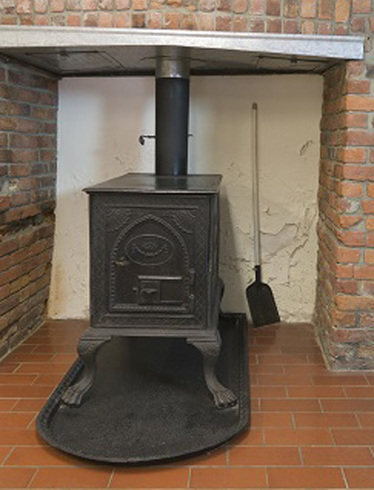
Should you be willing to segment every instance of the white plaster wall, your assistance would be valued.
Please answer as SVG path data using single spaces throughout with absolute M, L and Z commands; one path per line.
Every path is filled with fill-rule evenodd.
M 189 167 L 191 173 L 222 173 L 223 189 L 221 203 L 221 274 L 226 284 L 223 309 L 227 311 L 247 311 L 245 288 L 253 278 L 253 258 L 251 197 L 250 139 L 252 102 L 258 102 L 259 111 L 260 189 L 264 280 L 272 287 L 283 321 L 310 321 L 313 312 L 315 297 L 317 240 L 316 235 L 318 171 L 319 161 L 319 125 L 322 97 L 322 80 L 319 76 L 293 76 L 207 77 L 191 79 L 191 97 L 190 124 Z M 88 316 L 88 200 L 82 188 L 119 175 L 128 171 L 154 172 L 154 142 L 149 139 L 143 147 L 137 143 L 139 134 L 154 134 L 154 81 L 150 78 L 110 78 L 75 79 L 62 79 L 60 85 L 56 233 L 49 312 L 51 318 L 83 318 Z

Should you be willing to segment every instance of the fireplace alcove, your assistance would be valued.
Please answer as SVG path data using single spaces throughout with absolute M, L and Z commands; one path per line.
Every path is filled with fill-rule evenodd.
M 362 39 L 354 38 L 315 36 L 309 38 L 305 36 L 237 35 L 218 33 L 195 34 L 179 32 L 141 32 L 121 30 L 56 29 L 4 28 L 10 35 L 0 52 L 24 63 L 30 64 L 59 76 L 100 75 L 153 75 L 155 61 L 160 54 L 160 46 L 175 47 L 186 49 L 191 62 L 191 73 L 212 75 L 219 73 L 241 74 L 258 73 L 322 73 L 341 59 L 358 59 L 362 57 Z M 56 411 L 56 401 L 61 395 L 62 388 L 66 388 L 66 378 L 64 384 L 60 385 L 52 399 L 54 405 L 47 405 L 40 423 L 42 433 L 46 430 L 45 419 Z M 206 449 L 216 446 L 234 435 L 231 431 L 219 441 L 205 443 Z M 131 455 L 124 458 L 123 462 L 145 461 L 148 457 Z M 184 449 L 169 453 L 164 457 L 173 457 L 189 453 Z M 71 381 L 76 375 L 77 365 L 67 377 Z M 159 453 L 150 456 L 151 460 L 162 459 Z M 64 448 L 64 444 L 51 440 L 51 443 Z M 202 448 L 194 448 L 189 452 L 199 452 Z M 245 424 L 241 415 L 241 430 Z M 121 460 L 117 458 L 104 458 L 106 460 Z M 12 38 L 13 31 L 17 31 L 17 36 Z M 237 371 L 243 371 L 243 364 Z M 87 456 L 83 450 L 81 455 Z

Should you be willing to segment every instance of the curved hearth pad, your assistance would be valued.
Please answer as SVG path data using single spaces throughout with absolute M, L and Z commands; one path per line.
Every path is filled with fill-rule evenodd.
M 50 445 L 77 456 L 98 461 L 131 464 L 144 464 L 190 456 L 218 447 L 246 428 L 249 423 L 249 397 L 246 328 L 246 319 L 244 314 L 229 314 L 220 319 L 222 347 L 217 367 L 218 376 L 226 386 L 233 390 L 239 400 L 237 407 L 221 410 L 216 409 L 204 382 L 201 355 L 193 346 L 187 344 L 184 339 L 146 338 L 115 338 L 103 346 L 97 356 L 97 373 L 95 383 L 80 407 L 65 406 L 61 401 L 62 394 L 81 375 L 82 367 L 81 361 L 76 361 L 56 389 L 39 415 L 37 423 L 38 432 Z

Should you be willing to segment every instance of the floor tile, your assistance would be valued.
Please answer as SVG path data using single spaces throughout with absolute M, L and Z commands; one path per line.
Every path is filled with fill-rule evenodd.
M 275 447 L 247 447 L 237 446 L 230 449 L 229 456 L 229 462 L 231 466 L 290 466 L 288 465 L 296 466 L 301 464 L 299 449 L 296 447 L 283 447 L 279 446 Z
M 281 412 L 256 412 L 251 414 L 251 426 L 255 428 L 258 427 L 293 427 L 293 419 L 291 413 Z
M 34 476 L 36 469 L 16 468 L 0 468 L 0 488 L 26 488 Z
M 225 447 L 209 454 L 174 462 L 167 466 L 134 468 L 111 467 L 73 457 L 50 447 L 36 434 L 35 418 L 53 389 L 76 358 L 76 343 L 87 322 L 65 321 L 51 321 L 0 364 L 0 488 L 25 487 L 29 485 L 33 488 L 105 488 L 109 485 L 113 488 L 139 489 L 156 488 L 174 489 L 197 488 L 201 489 L 266 488 L 288 489 L 345 488 L 344 474 L 351 488 L 374 488 L 374 375 L 357 373 L 330 373 L 324 366 L 310 325 L 276 325 L 250 330 L 251 358 L 251 430 L 235 438 Z
M 31 483 L 30 488 L 103 488 L 107 487 L 112 471 L 90 468 L 42 468 L 37 470 L 37 472 Z
M 17 429 L 0 429 L 0 445 L 11 446 L 35 446 L 44 445 L 40 437 L 37 435 L 35 430 Z
M 44 447 L 16 447 L 6 461 L 5 466 L 81 466 L 85 466 L 94 464 L 81 459 L 76 458 L 56 449 L 46 446 Z
M 306 398 L 310 399 L 329 398 L 344 398 L 346 395 L 344 390 L 342 387 L 332 386 L 319 386 L 297 387 L 292 386 L 288 387 L 287 391 L 290 398 Z
M 311 428 L 289 429 L 277 429 L 269 428 L 264 430 L 264 441 L 265 445 L 277 445 L 281 446 L 298 445 L 333 445 L 333 440 L 329 430 L 324 428 Z
M 0 413 L 0 427 L 3 429 L 18 428 L 22 428 L 26 429 L 35 416 L 29 413 L 18 413 L 12 412 L 10 413 Z
M 361 447 L 306 447 L 302 449 L 302 456 L 305 465 L 320 466 L 370 466 L 374 464 L 374 458 L 369 448 Z
M 358 413 L 356 416 L 360 425 L 363 427 L 374 427 L 374 413 Z
M 151 469 L 144 468 L 140 469 L 116 469 L 109 488 L 155 488 L 159 489 L 174 488 L 187 488 L 188 482 L 189 470 L 186 468 L 173 468 Z
M 264 468 L 203 468 L 199 469 L 191 469 L 191 477 L 190 488 L 262 488 L 266 487 L 266 472 Z
M 374 444 L 374 429 L 332 429 L 332 435 L 336 444 L 339 445 L 346 445 L 350 446 L 355 445 L 367 445 L 369 446 Z
M 358 427 L 359 423 L 357 418 L 354 414 L 346 413 L 337 413 L 331 412 L 329 413 L 297 413 L 293 414 L 296 427 L 329 427 L 333 428 L 346 427 Z
M 266 411 L 273 411 L 302 412 L 310 412 L 314 411 L 319 412 L 321 411 L 321 407 L 319 401 L 315 399 L 298 399 L 263 399 L 260 404 L 261 410 Z
M 12 410 L 12 411 L 19 412 L 37 412 L 43 407 L 46 402 L 47 398 L 33 398 L 27 399 L 29 398 L 25 398 L 18 401 L 17 401 Z
M 322 399 L 321 402 L 322 409 L 325 411 L 344 412 L 372 412 L 374 404 L 372 400 L 368 399 Z
M 373 489 L 374 487 L 374 468 L 344 468 L 344 473 L 346 477 L 349 488 L 357 488 L 364 489 L 368 488 Z
M 12 447 L 0 446 L 0 464 L 1 466 L 4 462 L 4 461 L 8 456 L 12 450 Z
M 337 468 L 318 468 L 318 470 L 311 468 L 268 468 L 268 483 L 270 488 L 277 488 L 281 489 L 292 488 L 317 488 L 321 489 L 340 488 L 345 488 L 345 484 L 341 470 Z

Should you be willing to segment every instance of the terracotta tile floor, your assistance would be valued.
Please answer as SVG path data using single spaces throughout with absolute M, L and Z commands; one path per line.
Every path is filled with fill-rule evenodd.
M 353 373 L 331 374 L 325 368 L 310 325 L 280 325 L 250 330 L 251 353 L 250 358 L 252 409 L 252 426 L 249 433 L 238 438 L 235 443 L 210 455 L 164 466 L 131 469 L 90 463 L 64 454 L 45 445 L 35 432 L 35 418 L 46 399 L 74 359 L 77 339 L 86 326 L 85 322 L 73 321 L 49 322 L 0 364 L 0 488 L 157 488 L 161 489 L 206 488 L 304 488 L 374 488 L 374 374 Z

